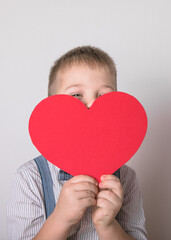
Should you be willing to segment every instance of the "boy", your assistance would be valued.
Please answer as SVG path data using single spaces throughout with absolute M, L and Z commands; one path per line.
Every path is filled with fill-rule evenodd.
M 68 180 L 60 180 L 59 175 L 60 169 L 49 162 L 48 163 L 52 178 L 56 204 L 55 209 L 46 221 L 43 193 L 41 179 L 37 166 L 33 159 L 20 167 L 14 176 L 7 211 L 8 229 L 9 239 L 61 240 L 66 239 L 74 239 L 127 240 L 132 240 L 134 239 L 143 240 L 147 239 L 145 227 L 145 220 L 139 186 L 136 177 L 135 171 L 129 167 L 125 165 L 120 168 L 120 179 L 113 175 L 106 175 L 101 177 L 101 182 L 99 183 L 92 177 L 85 175 L 74 176 Z M 106 53 L 97 48 L 87 46 L 76 48 L 68 52 L 55 62 L 51 70 L 49 78 L 48 96 L 56 94 L 67 94 L 80 99 L 89 109 L 96 98 L 102 95 L 117 90 L 116 81 L 116 71 L 114 62 Z

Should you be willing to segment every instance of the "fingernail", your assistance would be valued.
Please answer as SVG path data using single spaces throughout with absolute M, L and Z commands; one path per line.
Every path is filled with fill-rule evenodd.
M 102 175 L 101 178 L 101 180 L 104 180 L 105 179 L 105 175 Z

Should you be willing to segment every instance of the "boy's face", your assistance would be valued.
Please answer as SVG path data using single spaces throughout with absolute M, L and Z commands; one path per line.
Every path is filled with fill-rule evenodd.
M 58 77 L 57 81 L 59 81 L 58 88 L 53 91 L 56 94 L 65 94 L 73 96 L 77 98 L 83 102 L 86 106 L 88 108 L 90 108 L 93 103 L 96 99 L 97 98 L 102 95 L 116 90 L 115 82 L 113 78 L 115 78 L 104 68 L 99 68 L 99 67 L 92 69 L 85 65 L 75 65 L 70 68 L 69 67 L 58 73 Z M 54 84 L 54 89 L 56 85 L 57 84 Z

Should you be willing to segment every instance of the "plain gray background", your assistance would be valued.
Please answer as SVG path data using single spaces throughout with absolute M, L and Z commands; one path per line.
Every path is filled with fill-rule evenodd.
M 171 235 L 171 187 L 171 165 L 170 161 L 171 149 L 171 122 L 170 96 L 171 82 L 171 2 L 167 0 L 145 0 L 141 1 L 133 0 L 126 1 L 116 0 L 94 0 L 78 1 L 31 0 L 27 1 L 19 0 L 0 0 L 0 75 L 1 85 L 0 92 L 1 116 L 0 120 L 1 150 L 1 166 L 0 183 L 1 187 L 0 210 L 0 239 L 7 239 L 6 230 L 6 203 L 12 177 L 17 168 L 29 160 L 39 155 L 39 153 L 32 144 L 28 132 L 28 122 L 30 114 L 38 102 L 47 96 L 47 90 L 49 70 L 55 59 L 72 48 L 81 45 L 93 45 L 101 48 L 111 55 L 116 62 L 118 73 L 118 90 L 132 94 L 142 103 L 146 110 L 149 122 L 147 135 L 141 147 L 129 163 L 136 171 L 141 187 L 143 197 L 147 228 L 150 240 L 169 240 Z

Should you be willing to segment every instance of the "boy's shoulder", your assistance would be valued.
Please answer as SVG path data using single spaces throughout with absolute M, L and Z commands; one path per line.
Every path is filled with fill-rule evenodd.
M 123 175 L 127 174 L 125 175 L 132 175 L 130 176 L 135 175 L 136 175 L 136 171 L 131 167 L 126 164 L 124 165 L 120 168 L 120 170 L 121 174 Z
M 36 164 L 34 160 L 35 159 L 32 159 L 28 161 L 19 166 L 14 173 L 12 178 L 12 182 L 16 184 L 17 185 L 25 185 L 25 188 L 29 188 L 37 185 L 38 188 L 41 188 L 41 178 L 40 173 Z
M 32 159 L 24 163 L 20 166 L 17 168 L 16 173 L 18 173 L 31 172 L 35 174 L 39 174 L 39 172 L 36 164 L 34 160 L 35 159 Z
M 35 180 L 37 181 L 38 179 L 41 184 L 41 176 L 37 165 L 34 159 L 36 158 L 34 158 L 24 163 L 20 166 L 16 170 L 14 175 L 20 177 L 25 178 L 26 180 L 30 179 Z M 57 179 L 56 176 L 58 176 L 58 173 L 60 169 L 48 161 L 47 161 L 50 172 L 53 182 Z
M 33 159 L 24 163 L 17 168 L 12 177 L 11 182 L 9 197 L 8 203 L 10 207 L 13 206 L 13 202 L 14 203 L 18 204 L 20 201 L 23 207 L 20 209 L 22 213 L 22 209 L 27 209 L 26 205 L 30 205 L 34 203 L 35 203 L 35 206 L 40 206 L 39 210 L 40 209 L 43 209 L 44 212 L 44 202 L 42 201 L 43 197 L 43 191 L 41 177 L 39 173 L 39 171 L 35 162 L 34 159 Z M 30 216 L 33 216 L 34 213 L 29 211 Z
M 127 192 L 132 188 L 134 188 L 138 187 L 138 180 L 136 175 L 136 171 L 131 167 L 125 164 L 126 165 L 123 165 L 120 169 L 120 180 L 124 190 Z

